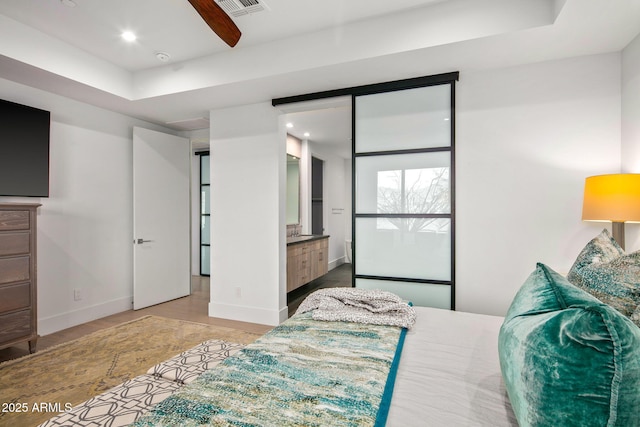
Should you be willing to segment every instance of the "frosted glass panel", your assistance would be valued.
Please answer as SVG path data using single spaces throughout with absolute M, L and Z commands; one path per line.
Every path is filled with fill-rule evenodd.
M 202 216 L 201 219 L 201 244 L 210 244 L 210 217 L 208 216 Z
M 210 214 L 210 186 L 201 186 L 201 213 L 204 214 Z
M 451 145 L 451 106 L 450 102 L 451 84 L 441 85 L 361 96 L 356 97 L 355 103 L 356 113 L 355 121 L 356 153 L 365 152 L 438 147 L 447 147 Z
M 415 154 L 367 156 L 356 158 L 356 213 L 414 213 L 447 214 L 451 212 L 450 193 L 450 151 Z
M 451 288 L 447 285 L 441 285 L 377 280 L 357 278 L 355 283 L 357 288 L 370 289 L 378 289 L 388 291 L 394 293 L 404 299 L 411 302 L 416 306 L 432 307 L 446 309 L 451 309 Z
M 203 275 L 210 275 L 210 247 L 208 246 L 201 246 L 201 261 L 200 274 Z
M 205 275 L 210 275 L 210 247 L 204 245 L 210 245 L 210 216 L 211 211 L 210 202 L 210 155 L 200 155 L 200 181 L 201 199 L 200 212 L 201 216 L 200 245 L 200 274 Z
M 200 165 L 201 163 L 201 184 L 210 184 L 210 156 L 208 155 L 202 155 Z
M 451 280 L 451 234 L 450 219 L 416 218 L 391 219 L 387 218 L 356 218 L 357 249 L 355 255 L 356 274 L 362 275 L 435 280 Z

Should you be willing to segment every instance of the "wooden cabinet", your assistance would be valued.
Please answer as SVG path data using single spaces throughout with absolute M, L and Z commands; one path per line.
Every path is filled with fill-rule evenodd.
M 37 287 L 36 256 L 36 224 L 38 204 L 26 204 L 10 203 L 0 205 L 0 348 L 8 347 L 20 342 L 28 341 L 30 353 L 36 352 L 37 332 L 37 302 L 36 291 Z
M 291 291 L 327 273 L 328 271 L 328 240 L 329 236 L 324 236 L 320 238 L 315 238 L 310 240 L 291 243 L 287 245 L 287 292 Z
M 328 238 L 311 242 L 310 258 L 311 272 L 312 280 L 321 276 L 322 276 L 328 272 Z

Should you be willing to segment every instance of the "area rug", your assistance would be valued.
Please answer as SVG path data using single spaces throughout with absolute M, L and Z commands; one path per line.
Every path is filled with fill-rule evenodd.
M 209 339 L 216 339 L 245 344 L 254 341 L 259 335 L 233 329 L 155 316 L 148 316 L 98 331 L 72 341 L 40 351 L 34 354 L 0 364 L 0 426 L 34 426 L 67 409 L 147 371 L 152 366 Z

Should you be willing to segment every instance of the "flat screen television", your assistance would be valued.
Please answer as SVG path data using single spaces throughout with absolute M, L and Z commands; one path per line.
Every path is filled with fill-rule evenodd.
M 0 99 L 0 196 L 49 197 L 49 160 L 50 138 L 50 112 L 43 110 L 7 101 Z

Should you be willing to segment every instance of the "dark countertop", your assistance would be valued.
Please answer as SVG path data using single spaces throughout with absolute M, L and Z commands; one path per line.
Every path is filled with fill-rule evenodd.
M 287 237 L 287 246 L 296 244 L 318 240 L 328 238 L 331 236 L 327 235 L 298 235 L 300 236 L 291 237 Z

